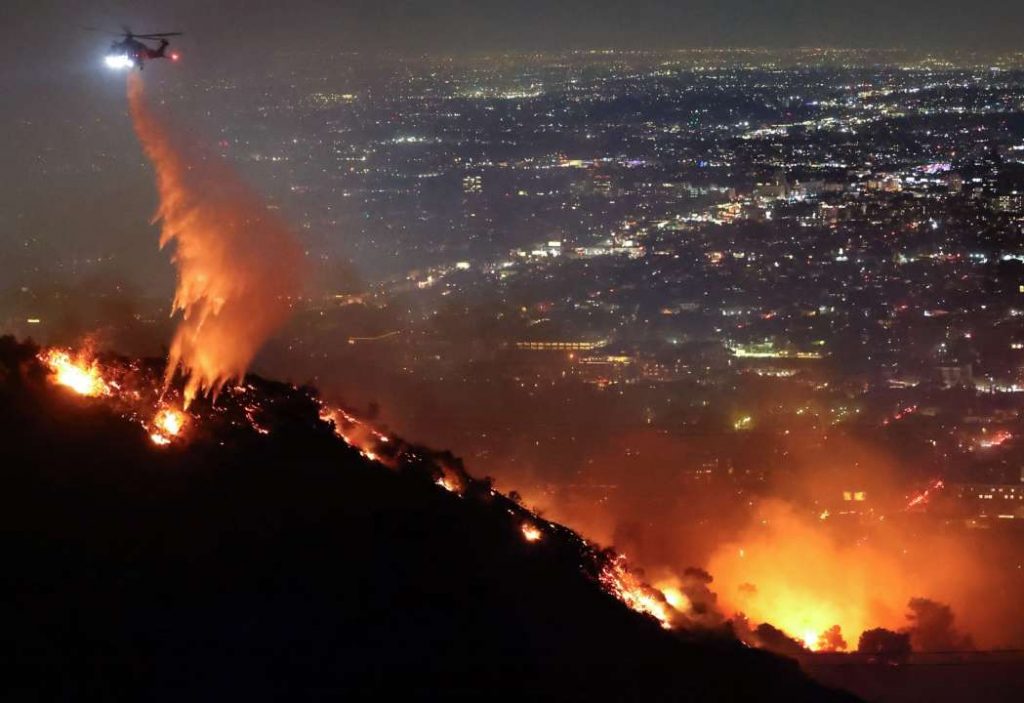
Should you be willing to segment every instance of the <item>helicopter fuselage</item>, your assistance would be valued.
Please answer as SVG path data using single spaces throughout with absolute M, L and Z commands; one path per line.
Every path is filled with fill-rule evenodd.
M 177 59 L 175 54 L 168 56 L 166 52 L 169 42 L 165 39 L 160 39 L 159 45 L 155 48 L 148 45 L 129 35 L 122 40 L 113 42 L 108 53 L 108 64 L 110 58 L 122 58 L 141 70 L 144 66 L 145 61 L 153 59 L 166 58 Z

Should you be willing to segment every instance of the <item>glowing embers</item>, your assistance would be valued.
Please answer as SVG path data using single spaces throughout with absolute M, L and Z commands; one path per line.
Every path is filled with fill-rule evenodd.
M 88 359 L 84 353 L 80 353 L 73 358 L 69 351 L 58 349 L 50 349 L 40 354 L 40 360 L 52 371 L 54 382 L 70 389 L 80 395 L 90 397 L 108 396 L 111 392 L 110 387 L 104 379 L 98 363 L 93 359 Z
M 152 422 L 152 426 L 149 437 L 153 443 L 162 446 L 169 444 L 174 440 L 180 437 L 186 425 L 187 417 L 184 412 L 166 406 L 158 411 Z
M 944 481 L 940 479 L 936 479 L 929 484 L 925 489 L 911 498 L 906 505 L 906 509 L 909 510 L 927 505 L 934 494 L 944 488 Z
M 624 555 L 613 555 L 600 572 L 598 579 L 605 589 L 634 611 L 654 617 L 664 629 L 671 629 L 675 613 L 674 609 L 660 591 L 644 583 L 629 570 Z

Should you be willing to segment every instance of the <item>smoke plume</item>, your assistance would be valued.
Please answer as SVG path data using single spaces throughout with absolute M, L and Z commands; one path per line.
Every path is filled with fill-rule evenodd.
M 155 219 L 161 223 L 160 247 L 175 242 L 174 262 L 178 270 L 177 287 L 171 313 L 183 313 L 170 347 L 165 382 L 169 382 L 179 368 L 186 377 L 185 405 L 199 393 L 217 394 L 226 382 L 242 377 L 262 344 L 288 317 L 292 302 L 300 294 L 303 265 L 302 252 L 286 224 L 266 208 L 260 197 L 244 184 L 226 163 L 182 139 L 180 134 L 172 132 L 146 101 L 141 78 L 133 74 L 127 83 L 130 109 L 136 133 L 155 169 L 160 203 Z
M 912 598 L 908 604 L 909 612 L 907 616 L 909 626 L 906 631 L 910 635 L 912 647 L 916 651 L 959 651 L 972 649 L 974 645 L 971 637 L 958 631 L 953 623 L 955 619 L 951 608 L 947 605 L 925 598 Z

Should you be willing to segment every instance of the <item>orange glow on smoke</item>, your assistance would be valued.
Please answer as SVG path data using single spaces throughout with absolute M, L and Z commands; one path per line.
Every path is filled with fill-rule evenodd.
M 723 604 L 733 613 L 742 613 L 756 623 L 770 623 L 813 650 L 818 648 L 819 634 L 839 624 L 846 641 L 856 643 L 862 632 L 877 626 L 897 627 L 903 624 L 903 608 L 913 593 L 902 591 L 899 563 L 868 547 L 836 544 L 824 531 L 821 520 L 813 518 L 803 519 L 788 506 L 778 501 L 766 501 L 759 511 L 760 522 L 743 536 L 743 543 L 725 545 L 712 555 L 708 569 L 714 576 Z M 880 583 L 885 583 L 884 594 L 895 609 L 890 616 L 870 605 L 883 595 Z
M 160 247 L 175 242 L 173 261 L 179 273 L 172 312 L 183 314 L 170 347 L 165 386 L 180 367 L 186 378 L 184 401 L 186 408 L 198 393 L 218 394 L 226 382 L 242 378 L 261 345 L 288 318 L 292 301 L 298 298 L 303 267 L 302 253 L 286 225 L 217 157 L 207 157 L 172 133 L 144 99 L 141 77 L 131 73 L 128 85 L 130 110 L 137 135 L 155 169 L 160 202 L 156 218 L 162 225 Z
M 51 349 L 41 355 L 41 359 L 50 369 L 54 375 L 54 381 L 58 384 L 66 387 L 83 396 L 94 397 L 109 395 L 110 388 L 103 378 L 98 363 L 94 360 L 88 360 L 81 354 L 73 358 L 68 351 L 57 349 Z
M 743 614 L 753 623 L 769 623 L 813 650 L 835 650 L 840 636 L 848 648 L 855 648 L 862 632 L 879 627 L 898 630 L 907 626 L 907 604 L 915 597 L 925 597 L 959 605 L 980 603 L 977 597 L 970 595 L 978 573 L 984 568 L 967 543 L 953 535 L 933 534 L 926 531 L 912 533 L 890 521 L 879 521 L 866 528 L 852 524 L 842 527 L 798 511 L 781 500 L 765 500 L 757 509 L 755 521 L 741 533 L 737 542 L 725 543 L 712 554 L 707 568 L 714 576 L 720 602 L 728 615 Z M 964 605 L 957 614 L 971 621 L 975 611 Z
M 446 474 L 436 480 L 435 483 L 449 492 L 461 495 L 464 489 L 457 477 L 452 474 Z
M 655 586 L 662 594 L 668 604 L 677 611 L 682 612 L 688 611 L 691 607 L 690 599 L 686 595 L 677 585 L 660 583 Z

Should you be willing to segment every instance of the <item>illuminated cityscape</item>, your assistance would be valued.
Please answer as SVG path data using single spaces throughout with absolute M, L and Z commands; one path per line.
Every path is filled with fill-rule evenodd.
M 354 290 L 351 277 L 318 276 L 282 357 L 330 383 L 331 369 L 352 356 L 385 354 L 419 379 L 520 389 L 526 396 L 569 403 L 594 394 L 617 422 L 680 432 L 706 421 L 727 432 L 738 397 L 759 397 L 734 410 L 763 432 L 883 428 L 902 444 L 898 422 L 912 415 L 923 480 L 938 473 L 967 484 L 1017 485 L 1021 479 L 1015 437 L 1024 362 L 1024 129 L 1016 118 L 1024 98 L 1019 55 L 941 61 L 886 52 L 834 51 L 761 52 L 724 50 L 506 55 L 475 60 L 392 61 L 365 85 L 366 58 L 352 57 L 328 75 L 291 68 L 300 77 L 254 94 L 243 78 L 172 87 L 183 107 L 201 100 L 221 153 L 238 162 L 300 228 L 310 255 L 326 271 L 355 265 L 366 285 Z M 6 329 L 43 338 L 60 325 L 53 292 L 30 283 L 7 291 L 2 302 Z M 95 268 L 118 267 L 116 251 L 106 260 L 53 258 L 45 266 L 82 277 Z M 128 327 L 159 323 L 161 311 L 138 311 Z M 102 164 L 61 165 L 56 154 L 52 169 L 103 168 Z M 997 446 L 976 438 L 983 433 L 1003 433 Z M 1018 508 L 987 518 L 1024 518 Z M 33 241 L 25 239 L 22 256 L 31 256 Z

